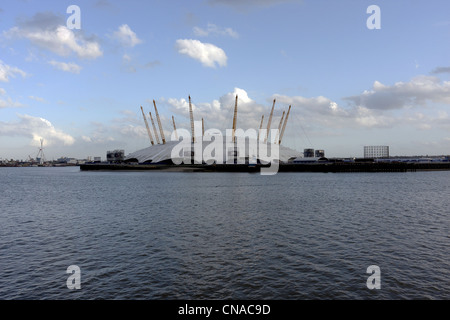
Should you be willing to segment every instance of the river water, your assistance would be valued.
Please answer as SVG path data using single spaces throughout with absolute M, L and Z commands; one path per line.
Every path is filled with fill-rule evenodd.
M 292 300 L 315 299 L 450 299 L 450 172 L 366 173 L 279 173 L 273 176 L 243 173 L 123 172 L 81 172 L 78 167 L 52 168 L 0 168 L 0 299 L 287 299 Z M 67 268 L 73 265 L 80 267 L 81 290 L 67 288 Z M 380 289 L 369 289 L 367 267 L 378 266 Z

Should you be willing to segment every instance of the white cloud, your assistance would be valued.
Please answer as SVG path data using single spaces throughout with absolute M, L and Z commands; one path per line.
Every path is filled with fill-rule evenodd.
M 398 82 L 391 86 L 385 85 L 377 81 L 374 82 L 372 90 L 366 91 L 359 95 L 343 98 L 346 100 L 351 101 L 354 105 L 364 107 L 370 109 L 388 110 L 393 109 L 399 109 L 418 106 L 422 106 L 426 105 L 428 101 L 439 103 L 450 104 L 450 81 L 441 82 L 439 78 L 431 76 L 420 75 L 407 82 Z
M 129 119 L 132 119 L 136 117 L 136 112 L 131 110 L 125 109 L 127 110 L 123 110 L 119 111 L 119 113 L 125 116 L 129 117 Z
M 130 110 L 120 110 L 121 117 L 115 118 L 108 124 L 96 122 L 92 122 L 91 125 L 93 129 L 89 134 L 82 137 L 82 140 L 94 144 L 108 144 L 112 142 L 117 142 L 124 138 L 130 141 L 147 137 L 147 132 L 145 127 L 139 109 L 139 114 Z
M 71 145 L 76 141 L 73 137 L 54 127 L 51 122 L 45 119 L 24 114 L 25 115 L 18 115 L 20 121 L 12 122 L 0 122 L 0 134 L 8 136 L 21 136 L 30 137 L 35 145 L 40 143 L 40 138 L 44 139 L 46 145 Z
M 40 102 L 41 102 L 43 103 L 47 101 L 43 98 L 41 97 L 32 96 L 29 96 L 30 99 Z
M 89 143 L 93 141 L 92 140 L 90 137 L 86 136 L 82 136 L 82 138 L 81 136 L 82 140 Z
M 3 108 L 18 108 L 23 107 L 25 106 L 21 103 L 16 101 L 14 101 L 9 97 L 4 98 L 6 99 L 0 98 L 0 109 Z
M 105 144 L 116 141 L 115 140 L 114 137 L 110 136 L 101 135 L 96 133 L 95 132 L 93 136 L 82 136 L 81 138 L 85 143 L 98 145 L 104 147 L 104 143 Z
M 0 109 L 5 108 L 17 108 L 24 107 L 24 105 L 16 101 L 13 101 L 7 94 L 6 90 L 2 88 L 0 88 L 0 96 Z
M 79 74 L 82 68 L 78 65 L 74 63 L 70 62 L 71 63 L 60 62 L 53 60 L 47 62 L 52 65 L 56 68 L 63 71 L 72 73 Z
M 208 23 L 207 28 L 205 29 L 198 27 L 197 26 L 193 28 L 194 35 L 199 36 L 197 37 L 216 36 L 229 36 L 234 38 L 238 38 L 239 34 L 231 28 L 221 28 L 214 24 Z
M 118 133 L 119 133 L 123 136 L 129 138 L 145 138 L 147 137 L 147 133 L 146 129 L 142 126 L 129 124 L 128 125 L 122 126 L 119 129 Z
M 222 67 L 227 65 L 227 57 L 224 51 L 220 48 L 212 44 L 208 43 L 203 43 L 198 40 L 188 39 L 177 39 L 176 42 L 176 47 L 179 53 L 184 54 L 192 58 L 201 62 L 204 66 L 214 68 L 216 67 L 216 64 Z
M 395 123 L 395 118 L 388 116 L 377 110 L 373 110 L 360 106 L 354 106 L 350 108 L 343 108 L 336 102 L 326 97 L 321 96 L 315 97 L 289 96 L 275 94 L 273 97 L 279 103 L 292 106 L 291 112 L 294 116 L 298 116 L 305 124 L 314 125 L 318 127 L 335 128 L 363 127 L 367 128 L 380 127 L 388 127 Z
M 447 111 L 441 110 L 437 110 L 434 112 L 429 112 L 425 114 L 421 112 L 416 112 L 407 114 L 402 117 L 403 122 L 409 125 L 411 125 L 418 129 L 423 130 L 429 130 L 437 128 L 439 130 L 445 130 L 450 131 L 450 117 Z
M 132 65 L 133 60 L 131 56 L 127 54 L 124 54 L 122 58 L 122 67 L 121 69 L 129 73 L 133 73 L 137 72 L 137 69 L 135 65 L 133 63 Z
M 142 43 L 142 40 L 137 37 L 136 33 L 132 31 L 130 27 L 126 24 L 122 24 L 124 25 L 119 26 L 118 30 L 113 33 L 112 37 L 118 41 L 124 46 L 131 47 L 133 47 L 138 44 Z
M 20 69 L 19 68 L 10 66 L 6 64 L 1 60 L 0 61 L 0 81 L 5 82 L 9 82 L 10 77 L 14 78 L 17 74 L 23 77 L 27 77 L 27 73 Z
M 32 18 L 20 21 L 18 25 L 2 33 L 6 38 L 25 38 L 38 47 L 51 51 L 61 56 L 67 56 L 71 54 L 76 54 L 79 58 L 94 59 L 100 57 L 103 53 L 98 42 L 91 37 L 87 37 L 81 32 L 75 32 L 69 29 L 64 24 L 63 20 L 51 13 L 37 13 Z
M 234 88 L 233 92 L 227 93 L 216 99 L 211 102 L 197 102 L 195 97 L 191 97 L 191 102 L 195 120 L 200 122 L 203 117 L 205 124 L 205 129 L 214 128 L 221 130 L 230 129 L 232 125 L 236 95 L 238 95 L 238 105 L 237 126 L 242 129 L 255 128 L 259 128 L 259 124 L 262 114 L 266 113 L 269 107 L 261 105 L 257 103 L 249 97 L 246 91 L 240 88 Z M 189 123 L 189 101 L 185 98 L 170 98 L 166 99 L 162 99 L 161 103 L 167 106 L 175 115 L 177 123 L 177 128 L 180 127 L 190 128 Z
M 122 58 L 124 62 L 128 62 L 127 63 L 131 62 L 132 58 L 127 54 L 124 54 Z

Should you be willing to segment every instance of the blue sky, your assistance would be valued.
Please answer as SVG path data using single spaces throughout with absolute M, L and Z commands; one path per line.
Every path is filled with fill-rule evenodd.
M 148 146 L 149 141 L 139 107 L 154 114 L 152 99 L 156 101 L 166 135 L 171 135 L 173 114 L 179 128 L 189 128 L 188 95 L 192 97 L 195 121 L 204 118 L 206 128 L 231 128 L 235 94 L 239 96 L 238 128 L 258 128 L 263 113 L 265 127 L 274 98 L 276 102 L 272 128 L 276 127 L 283 111 L 293 105 L 283 141 L 285 146 L 301 151 L 305 148 L 325 149 L 326 155 L 338 157 L 363 156 L 363 145 L 389 145 L 392 155 L 431 155 L 450 154 L 450 3 L 444 0 L 410 1 L 241 0 L 155 1 L 21 1 L 5 0 L 0 5 L 0 158 L 25 159 L 36 156 L 40 138 L 44 139 L 46 158 L 100 156 L 105 159 L 106 150 L 123 149 L 129 153 Z M 81 9 L 81 29 L 68 29 L 66 21 L 70 15 L 65 10 L 73 3 Z M 381 29 L 367 29 L 366 22 L 370 15 L 366 11 L 371 4 L 380 7 Z

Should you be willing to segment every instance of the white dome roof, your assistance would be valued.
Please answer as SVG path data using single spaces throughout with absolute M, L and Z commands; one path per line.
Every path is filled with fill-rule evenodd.
M 164 144 L 157 144 L 131 153 L 125 157 L 125 161 L 129 161 L 135 159 L 140 163 L 148 162 L 155 163 L 171 160 L 173 161 L 172 156 L 172 150 L 177 146 L 177 150 L 181 151 L 181 141 L 169 141 Z M 281 162 L 286 162 L 290 159 L 301 157 L 302 153 L 292 149 L 279 145 L 275 145 L 271 143 L 266 143 L 267 151 L 268 156 L 262 158 L 270 158 L 270 150 L 275 147 L 279 148 L 278 160 Z M 254 151 L 249 156 L 249 150 L 248 145 L 249 141 L 254 142 L 256 147 L 256 141 L 246 138 L 245 156 L 243 156 L 238 152 L 238 159 L 248 158 L 253 159 L 251 158 L 261 159 Z M 191 144 L 191 151 L 199 149 L 201 144 L 203 154 L 205 154 L 205 147 L 214 142 L 206 141 L 202 141 L 196 137 L 196 142 Z M 225 152 L 227 145 L 224 140 L 223 145 L 223 163 L 226 163 L 227 155 L 233 157 L 233 150 L 232 146 L 229 147 L 228 152 Z M 181 155 L 176 159 L 179 160 L 184 157 L 189 158 L 189 147 L 186 154 L 186 149 L 184 155 Z M 202 160 L 208 160 L 207 158 Z M 180 146 L 176 145 L 180 144 Z

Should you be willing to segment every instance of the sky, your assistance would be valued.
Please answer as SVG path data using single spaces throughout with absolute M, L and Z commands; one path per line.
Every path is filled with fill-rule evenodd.
M 99 156 L 105 159 L 107 150 L 124 149 L 126 154 L 150 146 L 140 107 L 154 116 L 153 99 L 156 103 L 167 140 L 173 130 L 172 115 L 178 128 L 190 129 L 188 96 L 191 96 L 195 121 L 204 119 L 205 127 L 223 130 L 232 127 L 235 96 L 238 95 L 237 127 L 258 129 L 263 115 L 265 128 L 275 98 L 272 128 L 277 128 L 282 114 L 292 105 L 282 144 L 298 151 L 308 148 L 323 149 L 327 157 L 362 157 L 365 145 L 389 145 L 391 155 L 450 155 L 450 2 L 446 0 L 419 1 L 415 0 L 378 1 L 374 0 L 262 0 L 124 1 L 102 0 L 81 1 L 5 0 L 0 3 L 0 159 L 26 159 L 36 157 L 43 138 L 45 157 L 50 160 L 64 156 L 80 159 Z M 71 5 L 78 5 L 79 11 L 68 10 Z M 367 10 L 375 4 L 380 11 Z

